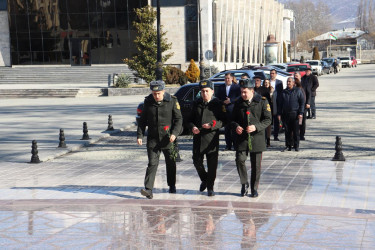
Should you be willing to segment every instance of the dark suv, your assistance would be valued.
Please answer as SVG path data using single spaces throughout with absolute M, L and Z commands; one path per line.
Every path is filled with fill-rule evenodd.
M 183 119 L 184 130 L 183 134 L 187 134 L 188 133 L 187 128 L 187 121 L 189 121 L 192 110 L 193 103 L 196 99 L 200 97 L 199 83 L 190 83 L 180 87 L 174 95 L 176 96 L 179 102 Z M 138 124 L 138 119 L 139 119 L 143 109 L 144 104 L 143 102 L 138 105 L 137 110 L 136 120 Z M 215 92 L 216 94 L 218 91 L 219 86 L 226 84 L 223 82 L 214 82 L 214 86 Z

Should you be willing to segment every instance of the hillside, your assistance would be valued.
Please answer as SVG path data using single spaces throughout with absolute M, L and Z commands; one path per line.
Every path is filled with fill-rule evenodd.
M 331 11 L 331 16 L 333 21 L 334 27 L 332 28 L 337 29 L 341 29 L 345 27 L 349 28 L 350 27 L 355 27 L 355 22 L 357 14 L 357 8 L 359 4 L 360 0 L 327 0 L 329 1 L 325 1 L 325 2 L 329 7 Z M 287 0 L 280 0 L 281 4 L 287 2 Z M 298 0 L 290 0 L 293 1 L 300 1 Z

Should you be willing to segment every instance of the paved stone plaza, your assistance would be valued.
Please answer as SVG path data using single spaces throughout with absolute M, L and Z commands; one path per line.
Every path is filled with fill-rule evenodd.
M 220 151 L 218 172 L 215 187 L 216 197 L 210 197 L 198 191 L 200 182 L 191 160 L 191 137 L 183 136 L 179 140 L 183 162 L 177 164 L 177 194 L 169 194 L 166 184 L 165 163 L 162 157 L 156 180 L 153 200 L 148 200 L 140 195 L 147 162 L 146 148 L 136 145 L 134 119 L 136 105 L 143 97 L 120 98 L 109 99 L 101 98 L 80 100 L 75 111 L 76 99 L 66 99 L 66 103 L 56 100 L 16 100 L 12 103 L 0 103 L 3 107 L 1 125 L 7 129 L 1 131 L 0 194 L 0 248 L 5 249 L 240 249 L 344 249 L 373 249 L 375 245 L 375 162 L 373 141 L 375 127 L 371 125 L 375 117 L 371 112 L 375 107 L 375 88 L 370 79 L 375 75 L 373 65 L 362 65 L 356 69 L 345 69 L 337 75 L 319 77 L 321 86 L 318 90 L 318 111 L 316 120 L 308 120 L 307 140 L 301 143 L 301 151 L 280 153 L 285 141 L 272 142 L 272 148 L 264 153 L 258 198 L 240 197 L 240 183 L 234 160 L 234 151 Z M 67 141 L 68 147 L 75 147 L 56 154 L 58 128 L 62 123 L 69 132 L 81 124 L 82 119 L 90 119 L 93 129 L 89 134 L 94 138 L 88 147 L 77 147 L 85 143 L 75 138 L 82 136 L 80 128 Z M 111 134 L 103 133 L 107 125 L 105 119 L 108 112 L 119 116 L 123 131 L 118 130 Z M 40 153 L 43 163 L 29 165 L 31 140 L 40 138 Z M 333 162 L 335 135 L 342 135 L 345 162 Z M 25 110 L 30 110 L 32 104 L 38 104 L 39 112 L 27 114 L 22 113 L 22 105 L 26 105 Z M 22 133 L 26 138 L 19 136 L 23 129 L 30 131 L 29 122 L 38 129 L 32 134 Z M 67 121 L 59 124 L 62 115 L 52 109 L 63 111 Z M 224 140 L 222 136 L 220 148 L 224 148 Z M 336 89 L 341 89 L 340 95 L 335 95 Z M 9 136 L 6 131 L 13 131 Z

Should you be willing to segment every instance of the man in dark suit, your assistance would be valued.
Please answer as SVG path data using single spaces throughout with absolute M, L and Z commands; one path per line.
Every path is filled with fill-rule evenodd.
M 306 74 L 303 78 L 302 76 L 301 83 L 302 87 L 306 95 L 305 106 L 305 110 L 311 109 L 310 108 L 311 100 L 312 96 L 312 92 L 313 82 L 311 76 L 312 76 L 311 72 L 311 68 L 307 68 L 306 73 Z M 303 117 L 302 125 L 300 128 L 300 140 L 305 140 L 306 122 L 307 117 L 306 116 L 306 112 L 304 112 Z
M 230 121 L 231 120 L 234 104 L 236 100 L 240 97 L 241 90 L 239 85 L 234 83 L 233 81 L 233 77 L 230 73 L 226 73 L 225 76 L 225 85 L 220 86 L 218 90 L 218 96 L 217 94 L 218 99 L 222 101 L 225 105 L 228 123 L 225 127 L 225 136 L 226 146 L 225 150 L 231 150 L 234 145 L 235 135 L 231 128 L 229 120 Z
M 278 107 L 280 102 L 282 98 L 283 84 L 281 80 L 276 79 L 277 75 L 277 73 L 275 69 L 272 69 L 270 72 L 270 83 L 271 85 L 274 89 L 275 90 L 273 96 L 274 97 L 273 102 L 275 103 L 272 116 L 273 114 L 274 136 L 274 141 L 279 141 L 278 137 L 279 131 L 279 126 L 280 122 L 277 115 L 278 113 L 277 107 Z

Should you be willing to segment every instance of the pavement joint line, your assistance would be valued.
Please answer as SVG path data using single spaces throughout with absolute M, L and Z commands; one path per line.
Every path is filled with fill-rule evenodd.
M 133 123 L 122 128 L 116 129 L 113 131 L 109 131 L 103 130 L 102 133 L 105 132 L 107 132 L 103 135 L 98 137 L 98 138 L 83 142 L 83 143 L 77 146 L 74 146 L 70 148 L 66 149 L 66 151 L 58 153 L 54 155 L 45 157 L 46 158 L 41 159 L 41 162 L 49 162 L 57 158 L 62 157 L 70 153 L 72 153 L 76 152 L 85 147 L 89 146 L 90 144 L 94 144 L 103 139 L 108 137 L 112 135 L 115 135 L 124 131 L 130 130 L 134 125 L 135 124 L 133 121 Z M 35 163 L 32 163 L 28 162 L 28 163 L 33 164 Z

